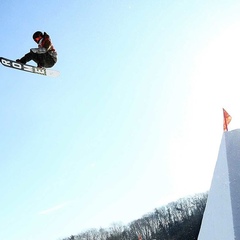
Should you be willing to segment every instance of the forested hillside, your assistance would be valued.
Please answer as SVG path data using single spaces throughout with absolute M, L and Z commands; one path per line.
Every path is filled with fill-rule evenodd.
M 138 239 L 146 240 L 197 240 L 207 199 L 207 193 L 202 193 L 190 197 L 179 199 L 178 201 L 169 203 L 168 205 L 157 208 L 153 211 L 134 221 L 125 226 L 119 223 L 114 223 L 107 229 L 99 228 L 101 229 L 90 229 L 77 235 L 66 238 L 61 240 L 140 240 Z

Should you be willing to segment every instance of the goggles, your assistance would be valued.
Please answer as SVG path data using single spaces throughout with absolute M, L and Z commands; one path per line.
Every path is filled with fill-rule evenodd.
M 37 43 L 40 41 L 42 37 L 40 36 L 35 38 L 34 37 L 34 41 Z

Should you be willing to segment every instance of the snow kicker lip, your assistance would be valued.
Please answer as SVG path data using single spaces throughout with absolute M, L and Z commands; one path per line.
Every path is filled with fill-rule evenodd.
M 28 72 L 42 75 L 47 76 L 57 77 L 59 74 L 59 72 L 54 70 L 43 68 L 41 68 L 29 65 L 24 64 L 14 61 L 1 57 L 0 56 L 0 60 L 2 64 L 3 65 L 7 67 Z

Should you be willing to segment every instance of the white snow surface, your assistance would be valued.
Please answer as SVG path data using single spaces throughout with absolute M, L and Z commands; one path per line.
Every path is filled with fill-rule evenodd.
M 199 235 L 197 240 L 240 240 L 240 129 L 239 129 L 223 133 L 222 139 L 215 168 L 206 206 Z

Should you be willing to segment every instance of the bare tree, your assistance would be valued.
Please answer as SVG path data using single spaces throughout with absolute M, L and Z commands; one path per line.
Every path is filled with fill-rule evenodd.
M 142 236 L 142 240 L 190 240 L 196 240 L 199 232 L 201 223 L 207 200 L 207 193 L 202 194 L 198 194 L 192 197 L 182 198 L 175 202 L 170 203 L 165 206 L 156 209 L 152 212 L 145 215 L 141 218 L 131 222 L 126 226 L 120 223 L 114 223 L 107 229 L 100 228 L 99 230 L 95 229 L 90 229 L 75 236 L 71 236 L 62 240 L 139 240 L 138 236 Z

